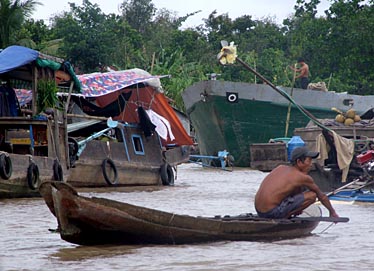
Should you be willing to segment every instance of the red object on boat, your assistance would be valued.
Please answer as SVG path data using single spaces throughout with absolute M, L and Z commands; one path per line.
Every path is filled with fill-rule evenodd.
M 361 164 L 363 164 L 369 161 L 374 159 L 374 150 L 369 150 L 361 154 L 357 155 L 357 161 Z

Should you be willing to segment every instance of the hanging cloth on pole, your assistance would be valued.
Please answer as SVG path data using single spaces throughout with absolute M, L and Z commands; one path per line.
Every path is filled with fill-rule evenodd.
M 146 110 L 145 110 L 149 117 L 151 121 L 156 127 L 155 129 L 162 139 L 167 140 L 168 133 L 172 142 L 175 138 L 173 134 L 169 121 L 165 118 L 150 109 Z

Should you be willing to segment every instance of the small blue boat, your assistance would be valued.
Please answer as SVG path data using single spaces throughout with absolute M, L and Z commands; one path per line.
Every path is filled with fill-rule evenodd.
M 350 203 L 374 203 L 374 192 L 371 190 L 363 190 L 359 189 L 361 190 L 343 190 L 329 196 L 330 201 L 336 201 Z

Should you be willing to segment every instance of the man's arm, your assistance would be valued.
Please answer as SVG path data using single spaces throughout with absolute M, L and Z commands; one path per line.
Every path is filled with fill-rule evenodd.
M 305 175 L 305 186 L 309 188 L 311 191 L 315 192 L 318 199 L 324 206 L 328 209 L 330 217 L 339 217 L 332 205 L 329 199 L 320 189 L 315 183 L 310 175 Z
M 296 72 L 300 72 L 301 70 L 301 68 L 296 68 L 296 65 L 295 67 L 291 66 L 289 66 L 290 69 Z
M 301 68 L 296 70 L 298 72 L 300 73 L 294 78 L 296 78 L 307 77 L 308 69 L 304 66 L 302 67 Z
M 329 210 L 329 213 L 330 217 L 339 217 L 332 205 L 328 197 L 322 192 L 318 189 L 320 192 L 321 193 L 317 193 L 317 197 L 322 204 Z

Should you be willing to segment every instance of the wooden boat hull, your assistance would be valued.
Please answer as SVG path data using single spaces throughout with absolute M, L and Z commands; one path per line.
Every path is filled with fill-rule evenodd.
M 0 137 L 3 136 L 3 140 L 0 145 L 0 154 L 1 158 L 0 173 L 0 198 L 39 197 L 38 187 L 41 182 L 62 179 L 66 180 L 67 174 L 65 160 L 65 149 L 64 138 L 61 137 L 59 143 L 54 139 L 64 133 L 65 129 L 60 124 L 56 130 L 52 120 L 37 120 L 20 117 L 0 117 Z M 3 165 L 5 156 L 8 162 Z M 57 171 L 59 167 L 62 171 Z
M 232 217 L 195 217 L 170 213 L 119 202 L 102 198 L 90 198 L 79 196 L 73 188 L 65 183 L 55 182 L 45 182 L 40 186 L 40 191 L 51 212 L 56 216 L 59 226 L 60 234 L 62 239 L 72 243 L 84 245 L 107 244 L 179 244 L 221 241 L 225 240 L 238 241 L 277 240 L 279 239 L 292 238 L 310 235 L 317 226 L 320 220 L 301 220 L 283 219 L 279 220 L 263 219 L 251 214 Z
M 167 164 L 170 167 L 177 166 L 183 162 L 187 162 L 189 157 L 189 146 L 178 146 L 172 149 L 163 149 L 158 136 L 145 137 L 143 131 L 139 126 L 135 125 L 118 124 L 116 128 L 116 139 L 106 141 L 98 140 L 93 140 L 85 143 L 85 147 L 79 157 L 74 164 L 69 170 L 69 176 L 67 182 L 75 187 L 94 187 L 117 186 L 150 185 L 158 185 L 165 184 L 162 177 L 162 167 Z M 111 166 L 103 166 L 103 162 L 110 160 Z M 167 176 L 171 178 L 174 183 L 174 176 Z M 140 152 L 135 148 L 141 146 Z M 116 171 L 117 177 L 114 176 L 114 170 Z M 133 141 L 136 136 L 137 142 Z
M 147 140 L 143 138 L 145 155 L 136 155 L 129 141 L 128 155 L 126 154 L 122 143 L 110 142 L 95 140 L 88 143 L 80 159 L 76 161 L 73 167 L 68 168 L 65 163 L 61 160 L 61 175 L 63 180 L 78 188 L 95 188 L 117 186 L 131 186 L 160 185 L 164 184 L 162 172 L 162 167 L 166 164 L 172 168 L 183 162 L 187 162 L 189 157 L 189 146 L 178 146 L 172 149 L 162 150 L 157 137 Z M 5 179 L 0 176 L 0 198 L 41 197 L 37 187 L 43 182 L 55 180 L 56 169 L 54 167 L 56 157 L 54 153 L 42 156 L 18 153 L 12 153 L 4 152 L 3 155 L 6 155 L 11 162 L 12 167 L 9 179 Z M 103 167 L 103 161 L 110 157 L 117 172 L 117 181 L 114 183 L 110 183 L 112 176 L 108 175 L 112 173 L 107 170 L 109 182 L 105 179 Z M 30 181 L 30 174 L 29 169 L 31 162 L 37 168 L 37 179 Z M 142 134 L 139 128 L 132 128 L 133 133 Z M 61 153 L 65 159 L 65 151 L 61 143 Z M 170 177 L 171 186 L 175 177 L 173 172 Z M 33 173 L 34 178 L 36 174 Z
M 32 197 L 41 197 L 37 188 L 41 182 L 48 181 L 53 181 L 53 169 L 54 159 L 46 157 L 33 157 L 33 161 L 38 167 L 39 177 L 39 181 L 33 185 L 29 183 L 28 179 L 29 157 L 25 156 L 26 155 L 9 154 L 9 158 L 11 159 L 12 163 L 12 173 L 11 177 L 7 180 L 0 178 L 0 198 L 9 198 Z
M 198 82 L 185 90 L 182 94 L 183 100 L 195 131 L 201 155 L 217 155 L 218 151 L 227 150 L 235 159 L 234 165 L 246 167 L 250 166 L 250 145 L 254 143 L 265 143 L 274 138 L 284 137 L 289 101 L 277 93 L 269 85 L 231 82 L 215 80 Z M 362 96 L 310 90 L 293 89 L 293 99 L 318 118 L 335 118 L 336 113 L 330 109 L 335 107 L 345 111 L 349 109 L 349 105 L 344 101 L 353 100 L 356 111 L 360 114 L 371 108 L 374 101 L 374 96 Z M 290 136 L 295 128 L 305 127 L 310 120 L 297 109 L 292 106 L 290 117 L 288 135 Z M 290 88 L 281 88 L 290 94 Z

